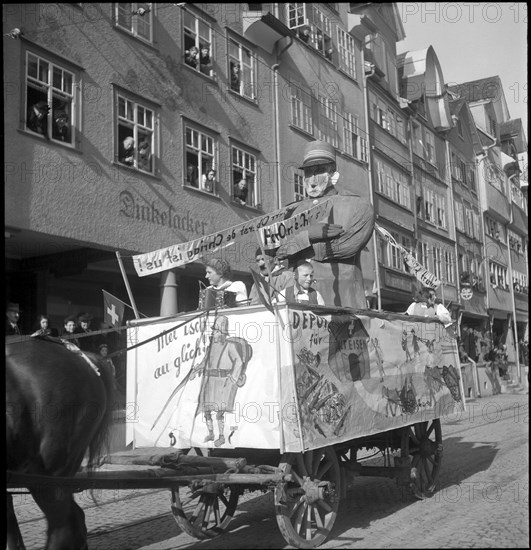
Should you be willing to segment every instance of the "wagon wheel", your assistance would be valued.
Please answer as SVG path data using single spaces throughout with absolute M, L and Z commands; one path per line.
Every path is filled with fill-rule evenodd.
M 282 472 L 294 476 L 292 481 L 278 484 L 275 488 L 274 494 L 277 523 L 284 538 L 289 544 L 299 548 L 314 548 L 320 545 L 330 533 L 335 521 L 339 505 L 341 473 L 335 450 L 331 446 L 322 449 L 301 453 L 287 453 L 282 456 L 280 466 Z
M 227 528 L 236 510 L 240 493 L 239 489 L 217 483 L 212 483 L 196 488 L 180 487 L 172 490 L 171 509 L 177 523 L 184 532 L 198 539 L 206 539 L 215 537 L 224 532 Z
M 443 453 L 441 424 L 439 419 L 435 419 L 430 422 L 421 422 L 408 427 L 404 432 L 402 446 L 402 454 L 411 455 L 409 486 L 416 498 L 423 499 L 432 495 L 435 491 L 438 482 Z

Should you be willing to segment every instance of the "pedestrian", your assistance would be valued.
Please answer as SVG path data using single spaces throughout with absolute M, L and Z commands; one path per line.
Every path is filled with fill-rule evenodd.
M 284 292 L 280 293 L 279 301 L 285 301 L 289 303 L 303 303 L 315 305 L 325 305 L 325 302 L 320 292 L 313 288 L 314 276 L 314 271 L 312 263 L 303 260 L 296 268 L 293 275 L 294 284 L 286 288 Z M 282 294 L 285 296 L 282 299 Z
M 8 302 L 6 309 L 6 335 L 20 335 L 21 333 L 18 323 L 20 318 L 20 314 L 21 312 L 18 303 Z
M 270 297 L 274 300 L 278 298 L 278 293 L 293 284 L 293 273 L 281 262 L 273 255 L 275 251 L 265 251 L 265 256 L 259 247 L 255 254 L 255 261 L 259 269 L 259 274 L 269 285 L 274 295 Z M 256 305 L 261 303 L 259 296 L 259 291 L 254 283 L 249 294 L 250 305 Z M 271 277 L 269 276 L 270 271 Z
M 82 312 L 78 317 L 78 323 L 76 328 L 74 332 L 84 337 L 79 338 L 79 346 L 82 351 L 95 352 L 97 351 L 97 344 L 96 340 L 95 335 L 89 336 L 91 332 L 93 332 L 90 326 L 94 316 L 87 312 Z
M 211 285 L 206 288 L 206 294 L 215 295 L 216 307 L 236 307 L 248 304 L 248 296 L 246 286 L 242 281 L 232 279 L 232 273 L 230 265 L 226 260 L 213 258 L 205 261 L 206 271 L 206 277 L 209 281 Z M 199 308 L 202 309 L 202 305 L 200 296 L 200 304 Z M 217 301 L 221 299 L 221 304 Z
M 436 293 L 434 289 L 429 287 L 423 287 L 418 294 L 417 299 L 411 303 L 406 312 L 407 315 L 413 315 L 427 317 L 436 317 L 447 327 L 452 325 L 453 321 L 449 312 L 441 303 L 436 303 Z
M 38 316 L 36 329 L 32 336 L 48 336 L 57 337 L 58 333 L 57 329 L 51 328 L 49 318 L 46 314 L 42 314 Z
M 76 317 L 73 315 L 65 317 L 64 322 L 63 329 L 61 334 L 61 338 L 63 338 L 69 342 L 72 343 L 79 348 L 79 340 L 75 337 L 77 324 L 76 323 Z
M 109 357 L 108 356 L 109 352 L 108 345 L 107 343 L 101 343 L 98 347 L 99 354 L 100 354 L 102 358 L 102 362 L 108 365 L 113 375 L 113 377 L 116 377 L 116 369 L 114 364 L 111 358 Z
M 215 192 L 216 178 L 216 171 L 212 168 L 207 171 L 207 173 L 202 175 L 202 190 L 212 193 Z
M 312 260 L 315 278 L 319 281 L 320 291 L 327 305 L 351 307 L 357 309 L 367 309 L 360 255 L 362 250 L 371 238 L 374 228 L 374 210 L 369 200 L 347 190 L 349 183 L 345 182 L 342 192 L 335 188 L 341 176 L 336 167 L 336 154 L 333 146 L 323 141 L 314 141 L 307 144 L 301 168 L 304 170 L 304 187 L 308 198 L 294 203 L 292 216 L 309 209 L 317 204 L 328 200 L 331 204 L 328 219 L 313 223 L 306 229 L 283 240 L 277 251 L 277 256 L 280 260 L 288 258 L 288 267 L 294 269 L 301 260 Z

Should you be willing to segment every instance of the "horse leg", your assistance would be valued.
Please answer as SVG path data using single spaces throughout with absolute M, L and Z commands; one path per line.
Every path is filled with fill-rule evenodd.
M 54 488 L 42 487 L 38 489 L 31 489 L 31 494 L 46 517 L 48 525 L 46 550 L 87 550 L 87 532 L 84 512 L 75 502 L 72 492 L 65 488 Z
M 6 546 L 8 550 L 25 550 L 25 546 L 22 537 L 18 523 L 14 509 L 12 496 L 8 491 L 6 494 L 7 522 L 6 529 Z

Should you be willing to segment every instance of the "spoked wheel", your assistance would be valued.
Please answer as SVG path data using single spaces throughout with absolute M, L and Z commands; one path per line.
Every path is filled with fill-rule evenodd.
M 224 532 L 227 528 L 236 510 L 240 492 L 229 486 L 224 486 L 218 483 L 212 483 L 202 487 L 196 488 L 181 487 L 171 490 L 172 496 L 171 506 L 174 517 L 180 528 L 191 536 L 200 539 L 206 539 L 215 537 Z
M 441 426 L 439 418 L 429 422 L 421 422 L 407 428 L 405 434 L 408 454 L 412 457 L 410 467 L 410 488 L 415 496 L 420 499 L 426 498 L 432 495 L 436 489 L 439 477 L 443 451 Z
M 340 469 L 335 450 L 330 446 L 322 449 L 301 453 L 287 453 L 282 456 L 280 467 L 282 472 L 294 476 L 292 481 L 277 485 L 274 494 L 277 523 L 283 536 L 288 543 L 299 548 L 314 548 L 320 545 L 329 534 L 334 524 L 339 506 L 340 486 Z

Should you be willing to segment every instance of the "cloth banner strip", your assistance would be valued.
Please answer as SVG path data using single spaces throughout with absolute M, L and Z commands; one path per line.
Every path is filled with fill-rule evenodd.
M 415 276 L 424 286 L 436 289 L 441 285 L 441 281 L 431 272 L 422 265 L 415 257 L 396 241 L 390 233 L 385 229 L 375 224 L 375 228 L 380 234 L 384 238 L 399 249 L 403 256 L 404 261 L 414 274 Z
M 232 244 L 236 241 L 239 236 L 247 235 L 252 232 L 256 232 L 263 228 L 274 225 L 274 244 L 268 248 L 277 248 L 285 238 L 299 232 L 312 222 L 318 220 L 327 215 L 330 207 L 330 201 L 324 201 L 315 206 L 290 218 L 295 206 L 288 206 L 267 215 L 256 218 L 198 239 L 164 248 L 148 253 L 133 256 L 133 262 L 138 276 L 142 277 L 172 269 L 200 259 L 204 253 L 212 253 Z

